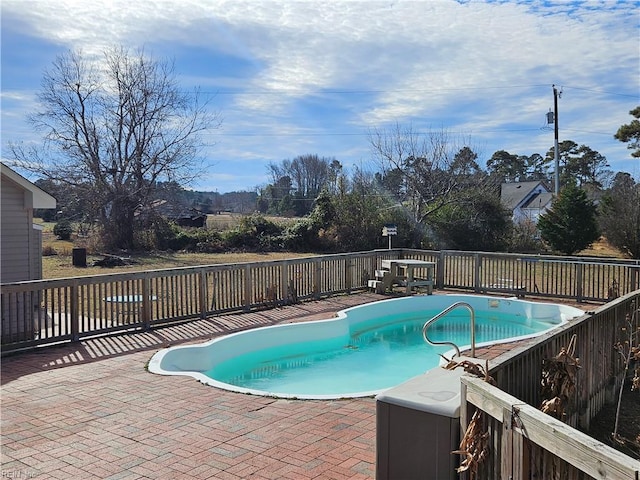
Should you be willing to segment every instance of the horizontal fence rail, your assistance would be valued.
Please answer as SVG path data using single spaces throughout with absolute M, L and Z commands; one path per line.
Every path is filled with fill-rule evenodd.
M 636 330 L 640 327 L 640 289 L 598 308 L 567 324 L 510 350 L 490 363 L 490 374 L 495 381 L 496 387 L 476 378 L 463 378 L 463 400 L 485 413 L 485 426 L 492 440 L 487 457 L 479 469 L 479 478 L 509 478 L 640 479 L 640 462 L 620 453 L 581 432 L 589 430 L 590 422 L 605 404 L 614 401 L 615 392 L 619 390 L 625 374 L 625 365 L 613 345 L 628 338 L 629 328 Z M 568 401 L 562 422 L 540 411 L 541 402 L 540 383 L 544 361 L 554 357 L 564 348 L 568 348 L 574 338 L 575 354 L 580 363 L 575 380 L 575 394 Z M 464 406 L 461 410 L 461 426 L 465 429 L 473 410 Z M 636 323 L 629 327 L 630 318 Z
M 86 337 L 136 329 L 147 329 L 154 326 L 225 313 L 272 307 L 367 289 L 369 281 L 381 267 L 382 260 L 413 259 L 436 263 L 435 278 L 436 288 L 572 299 L 579 301 L 605 301 L 634 290 L 640 286 L 640 261 L 611 260 L 471 252 L 394 249 L 249 263 L 213 265 L 1 284 L 2 352 L 69 341 L 77 341 Z M 426 276 L 427 272 L 416 267 L 415 277 Z
M 566 479 L 587 480 L 598 479 L 637 480 L 640 474 L 640 462 L 631 458 L 548 415 L 482 380 L 474 377 L 462 377 L 463 413 L 478 407 L 484 414 L 484 427 L 491 440 L 488 454 L 478 466 L 476 478 L 509 479 Z M 463 474 L 461 478 L 470 478 Z M 462 423 L 467 424 L 466 418 Z
M 579 319 L 575 320 L 533 340 L 520 349 L 516 348 L 498 358 L 499 365 L 492 368 L 492 374 L 501 389 L 532 405 L 541 405 L 539 384 L 530 382 L 531 378 L 541 379 L 543 360 L 555 357 L 563 348 L 567 349 L 575 335 L 575 356 L 579 358 L 581 367 L 577 373 L 575 395 L 565 411 L 567 424 L 584 429 L 588 429 L 590 420 L 612 396 L 614 392 L 620 384 L 624 370 L 624 363 L 614 349 L 615 344 L 628 340 L 628 318 L 640 318 L 640 311 L 633 317 L 633 312 L 640 309 L 640 290 L 610 302 Z

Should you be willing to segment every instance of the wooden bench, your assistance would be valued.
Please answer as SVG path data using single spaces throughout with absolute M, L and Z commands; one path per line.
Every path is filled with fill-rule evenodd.
M 127 295 L 111 296 L 104 298 L 105 303 L 115 305 L 117 310 L 117 317 L 121 317 L 124 320 L 130 321 L 135 315 L 139 315 L 144 303 L 144 296 L 137 294 Z M 149 298 L 150 303 L 157 300 L 156 295 L 152 295 Z
M 515 285 L 512 279 L 507 279 L 501 278 L 496 280 L 496 282 L 485 286 L 483 288 L 484 291 L 492 290 L 502 292 L 509 293 L 515 295 L 519 298 L 524 298 L 526 289 L 525 286 Z

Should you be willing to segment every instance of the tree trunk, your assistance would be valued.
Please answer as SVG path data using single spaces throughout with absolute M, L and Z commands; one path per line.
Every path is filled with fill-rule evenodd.
M 104 239 L 106 248 L 111 249 L 129 250 L 135 247 L 134 234 L 134 221 L 135 217 L 134 213 L 135 209 L 127 199 L 121 199 L 113 202 L 112 207 L 104 224 Z

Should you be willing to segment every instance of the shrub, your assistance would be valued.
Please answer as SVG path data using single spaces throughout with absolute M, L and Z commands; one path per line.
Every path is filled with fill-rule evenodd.
M 148 223 L 144 229 L 139 229 L 136 233 L 135 239 L 137 248 L 146 251 L 156 250 L 165 251 L 183 251 L 205 253 L 216 253 L 226 251 L 226 246 L 220 233 L 203 228 L 182 227 L 160 216 L 155 216 Z
M 330 242 L 325 238 L 320 238 L 319 233 L 319 227 L 311 218 L 307 217 L 300 220 L 286 227 L 281 237 L 283 246 L 287 250 L 304 252 L 312 250 L 321 251 L 328 250 Z
M 253 214 L 242 219 L 236 228 L 223 232 L 222 238 L 229 249 L 267 251 L 274 250 L 278 250 L 282 248 L 282 234 L 283 228 L 259 214 Z
M 205 231 L 205 235 L 199 236 L 199 240 L 196 246 L 196 251 L 202 253 L 218 253 L 223 252 L 227 250 L 226 245 L 223 239 L 221 234 L 218 232 L 208 230 Z
M 226 246 L 230 249 L 244 250 L 247 249 L 253 250 L 257 248 L 258 244 L 258 238 L 250 232 L 243 231 L 237 228 L 236 229 L 228 230 L 222 233 L 222 238 Z
M 67 220 L 61 220 L 57 222 L 53 228 L 53 232 L 59 239 L 64 240 L 70 240 L 73 230 L 71 223 Z
M 509 240 L 509 252 L 522 253 L 540 253 L 544 251 L 544 244 L 541 239 L 537 226 L 533 221 L 523 221 L 521 222 L 514 223 Z
M 42 249 L 42 256 L 55 256 L 58 254 L 56 250 L 53 246 L 49 245 L 44 245 Z

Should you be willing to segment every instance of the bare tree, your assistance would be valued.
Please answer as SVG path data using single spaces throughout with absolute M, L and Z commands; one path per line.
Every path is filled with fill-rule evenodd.
M 476 155 L 468 146 L 456 141 L 445 131 L 432 131 L 425 133 L 416 132 L 410 127 L 404 128 L 397 124 L 393 129 L 372 132 L 369 137 L 373 155 L 384 177 L 388 174 L 401 177 L 400 184 L 395 190 L 402 193 L 403 198 L 397 199 L 410 209 L 415 223 L 424 224 L 429 217 L 447 204 L 464 202 L 466 189 L 472 186 L 476 188 L 486 183 L 487 177 L 479 168 L 475 161 Z
M 640 182 L 636 182 L 631 175 L 625 172 L 618 172 L 609 191 L 605 194 L 600 203 L 600 226 L 609 242 L 624 253 L 634 258 L 640 259 Z
M 333 180 L 332 176 L 341 166 L 337 160 L 319 156 L 314 154 L 307 154 L 296 157 L 292 160 L 284 159 L 279 164 L 275 163 L 269 164 L 268 169 L 273 185 L 277 185 L 281 183 L 282 179 L 288 178 L 292 189 L 298 202 L 297 209 L 297 214 L 303 215 L 309 212 L 316 198 L 329 181 Z
M 186 93 L 179 87 L 173 63 L 154 59 L 141 51 L 133 52 L 117 47 L 105 51 L 102 61 L 92 61 L 80 52 L 69 52 L 58 57 L 44 76 L 38 98 L 41 110 L 29 117 L 33 126 L 44 135 L 43 145 L 35 148 L 10 143 L 10 149 L 17 165 L 45 178 L 69 185 L 93 199 L 94 213 L 103 229 L 106 245 L 115 248 L 133 248 L 136 214 L 150 204 L 157 181 L 172 181 L 186 185 L 199 171 L 198 154 L 203 146 L 201 135 L 206 129 L 219 127 L 218 115 L 207 109 L 207 102 L 201 102 L 197 91 Z

